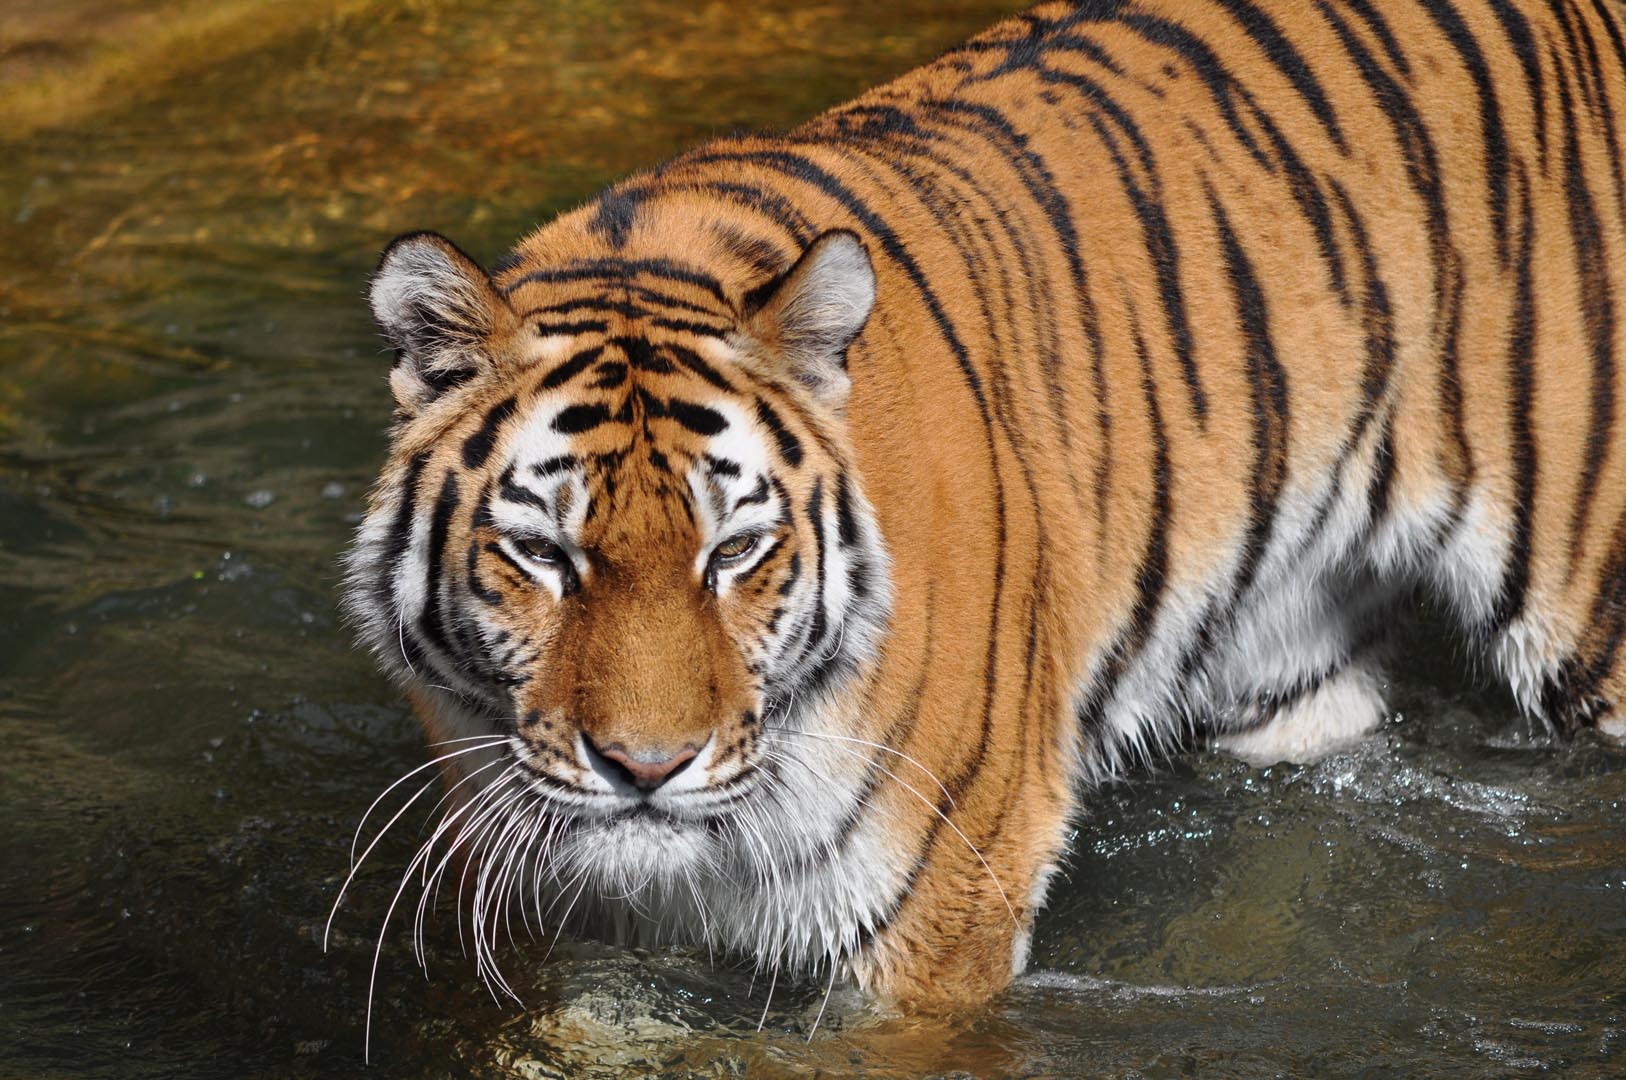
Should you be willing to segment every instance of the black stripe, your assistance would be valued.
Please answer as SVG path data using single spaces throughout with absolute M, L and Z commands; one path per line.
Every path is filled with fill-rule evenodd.
M 1476 90 L 1484 151 L 1484 164 L 1488 183 L 1487 206 L 1496 238 L 1499 262 L 1505 270 L 1510 258 L 1508 210 L 1509 157 L 1501 117 L 1501 112 L 1491 72 L 1473 34 L 1467 28 L 1450 0 L 1419 0 L 1456 49 Z
M 635 388 L 633 394 L 629 395 L 629 401 L 636 399 L 643 414 L 645 435 L 651 435 L 648 425 L 648 419 L 664 417 L 666 413 L 666 406 L 663 400 L 655 396 L 641 386 Z
M 741 497 L 734 503 L 733 510 L 737 511 L 740 507 L 748 505 L 766 505 L 768 501 L 770 490 L 766 477 L 759 477 L 756 486 L 746 495 Z
M 1200 430 L 1206 430 L 1207 400 L 1195 363 L 1191 331 L 1178 276 L 1178 253 L 1172 230 L 1162 209 L 1160 185 L 1152 149 L 1129 114 L 1094 80 L 1075 74 L 1043 70 L 1037 73 L 1046 82 L 1068 86 L 1081 93 L 1089 105 L 1109 115 L 1117 129 L 1134 145 L 1138 161 L 1153 189 L 1149 198 L 1134 178 L 1113 137 L 1093 110 L 1085 115 L 1108 148 L 1122 186 L 1131 199 L 1158 282 L 1168 328 L 1179 359 Z M 1098 340 L 1092 342 L 1099 360 L 1101 348 Z
M 1308 66 L 1289 40 L 1266 14 L 1245 0 L 1219 0 L 1220 4 L 1239 22 L 1272 64 L 1288 79 L 1320 122 L 1336 148 L 1347 155 L 1348 148 L 1331 104 Z
M 1361 379 L 1361 400 L 1352 429 L 1345 443 L 1344 456 L 1351 454 L 1370 424 L 1388 387 L 1393 368 L 1395 348 L 1393 318 L 1390 302 L 1362 221 L 1342 186 L 1333 181 L 1333 192 L 1351 231 L 1363 273 L 1363 292 L 1361 310 L 1366 356 Z
M 765 400 L 759 397 L 756 401 L 758 418 L 775 438 L 780 455 L 788 465 L 794 468 L 801 464 L 803 457 L 803 450 L 799 439 L 786 427 L 781 419 Z
M 476 469 L 482 467 L 494 449 L 499 429 L 514 412 L 517 404 L 517 399 L 511 395 L 488 410 L 479 429 L 465 440 L 462 450 L 462 458 L 466 469 Z
M 611 339 L 610 343 L 620 349 L 629 365 L 634 369 L 659 374 L 671 374 L 674 369 L 670 361 L 658 354 L 651 343 L 639 337 L 619 337 Z
M 711 408 L 674 397 L 667 401 L 666 406 L 668 416 L 694 433 L 704 436 L 714 436 L 727 429 L 728 423 L 722 415 Z
M 378 600 L 381 607 L 387 609 L 393 608 L 395 603 L 394 579 L 404 560 L 410 542 L 412 527 L 416 516 L 419 481 L 430 457 L 429 451 L 423 451 L 411 458 L 397 493 L 399 501 L 386 536 L 382 558 L 379 563 L 382 572 L 377 581 Z
M 1573 66 L 1576 86 L 1579 91 L 1582 104 L 1589 113 L 1596 112 L 1597 106 L 1593 92 L 1593 85 L 1589 82 L 1583 69 L 1586 63 L 1583 46 L 1575 24 L 1571 17 L 1571 11 L 1567 0 L 1548 0 L 1548 6 L 1556 18 L 1565 42 L 1567 57 Z M 1562 68 L 1559 68 L 1559 79 L 1563 79 Z M 1594 49 L 1593 58 L 1597 58 Z
M 763 216 L 785 231 L 793 239 L 796 249 L 801 250 L 808 246 L 819 231 L 798 207 L 780 193 L 750 183 L 718 181 L 691 183 L 685 180 L 685 185 L 689 190 L 714 196 Z
M 736 586 L 744 583 L 752 578 L 769 565 L 774 558 L 783 547 L 786 542 L 786 536 L 782 534 L 775 537 L 763 555 L 745 570 L 736 574 L 731 583 Z
M 801 561 L 799 552 L 793 552 L 789 565 L 786 578 L 778 587 L 778 591 L 781 596 L 788 596 L 794 589 L 799 580 L 801 572 Z
M 1425 206 L 1431 260 L 1436 269 L 1434 298 L 1437 308 L 1450 303 L 1444 276 L 1446 263 L 1457 260 L 1454 251 L 1450 248 L 1445 205 L 1436 152 L 1426 127 L 1407 93 L 1374 59 L 1329 3 L 1317 0 L 1317 6 L 1334 30 L 1394 131 L 1410 184 Z
M 1032 70 L 1054 53 L 1071 53 L 1082 57 L 1116 74 L 1122 74 L 1123 69 L 1097 41 L 1073 30 L 1086 21 L 1099 21 L 1111 17 L 1120 7 L 1118 0 L 1088 4 L 1088 12 L 1077 7 L 1056 20 L 1042 18 L 1031 12 L 1016 17 L 1009 26 L 1020 24 L 1026 28 L 1019 36 L 983 36 L 955 47 L 948 55 L 1005 53 L 982 78 L 997 78 L 1015 71 Z
M 1521 227 L 1519 248 L 1514 267 L 1516 276 L 1515 299 L 1508 336 L 1507 359 L 1510 390 L 1510 438 L 1514 469 L 1513 515 L 1514 533 L 1497 600 L 1485 632 L 1493 634 L 1504 628 L 1523 613 L 1529 580 L 1534 506 L 1537 477 L 1537 450 L 1533 431 L 1534 385 L 1533 357 L 1536 338 L 1533 259 L 1533 213 L 1528 180 L 1521 171 Z
M 1246 88 L 1242 87 L 1222 64 L 1214 51 L 1200 38 L 1179 24 L 1137 11 L 1130 11 L 1120 16 L 1119 23 L 1137 33 L 1152 45 L 1172 50 L 1190 65 L 1206 88 L 1234 137 L 1260 165 L 1273 172 L 1274 165 L 1256 140 L 1248 124 L 1243 121 L 1237 109 L 1238 99 L 1258 109 Z
M 431 516 L 426 565 L 426 601 L 417 623 L 417 629 L 430 645 L 449 658 L 457 659 L 446 637 L 442 611 L 441 585 L 444 574 L 443 562 L 452 518 L 459 504 L 459 488 L 456 474 L 449 470 L 445 476 Z
M 478 555 L 480 548 L 478 543 L 470 543 L 467 554 L 467 579 L 470 592 L 488 606 L 501 606 L 504 598 L 500 592 L 487 588 L 480 580 L 478 570 Z
M 1099 316 L 1080 252 L 1081 247 L 1069 204 L 1043 156 L 1031 149 L 1028 138 L 1014 127 L 1003 113 L 994 108 L 950 100 L 933 100 L 926 105 L 938 113 L 948 113 L 979 122 L 998 153 L 1010 159 L 1029 194 L 1044 215 L 1067 262 L 1073 290 L 1071 299 L 1080 305 L 1084 331 L 1093 356 L 1098 362 L 1105 352 Z M 1052 415 L 1061 436 L 1064 453 L 1071 445 L 1071 426 L 1065 409 L 1066 389 L 1060 377 L 1059 365 L 1063 350 L 1059 344 L 1042 352 L 1040 359 L 1047 376 Z M 1011 244 L 1026 267 L 1028 245 L 1013 235 Z M 1031 289 L 1039 275 L 1030 272 L 1023 274 Z M 1055 336 L 1054 319 L 1045 319 L 1045 329 Z
M 493 542 L 487 542 L 484 546 L 485 550 L 496 557 L 510 567 L 519 577 L 522 582 L 529 582 L 533 580 L 532 574 L 513 559 L 499 543 Z
M 1445 325 L 1439 353 L 1439 374 L 1437 382 L 1437 399 L 1462 472 L 1454 478 L 1458 486 L 1453 495 L 1452 523 L 1458 520 L 1465 507 L 1476 472 L 1473 450 L 1466 432 L 1463 392 L 1460 373 L 1460 335 L 1464 315 L 1462 302 L 1467 279 L 1454 259 L 1444 270 L 1448 270 L 1451 278 L 1447 292 L 1448 304 L 1442 315 Z
M 1622 157 L 1617 124 L 1595 38 L 1584 15 L 1577 11 L 1576 20 L 1581 38 L 1588 73 L 1593 87 L 1594 111 L 1599 114 L 1604 137 L 1610 151 L 1606 154 L 1616 195 L 1616 200 L 1622 214 L 1626 216 L 1626 186 L 1623 186 Z M 1617 67 L 1613 81 L 1619 85 L 1623 71 Z
M 528 283 L 555 283 L 587 280 L 624 279 L 643 274 L 700 288 L 726 304 L 727 299 L 721 286 L 714 277 L 698 269 L 665 259 L 639 259 L 635 260 L 601 259 L 530 271 L 504 286 L 504 295 L 510 295 Z
M 1563 126 L 1566 201 L 1580 287 L 1580 309 L 1589 345 L 1592 373 L 1592 388 L 1585 458 L 1570 526 L 1569 572 L 1574 574 L 1586 537 L 1586 530 L 1602 468 L 1609 451 L 1614 420 L 1615 371 L 1614 356 L 1615 314 L 1601 228 L 1584 174 L 1574 108 L 1567 80 L 1561 76 L 1557 81 Z M 1554 56 L 1554 70 L 1563 70 Z
M 567 314 L 582 311 L 595 314 L 616 315 L 630 320 L 659 318 L 659 305 L 671 306 L 715 317 L 718 313 L 711 308 L 679 300 L 666 294 L 658 293 L 624 282 L 616 282 L 612 287 L 617 295 L 598 293 L 531 309 L 521 317 L 529 319 L 548 314 Z M 544 333 L 556 327 L 581 327 L 585 330 L 598 332 L 608 327 L 603 320 L 584 319 L 555 322 L 538 322 L 538 329 Z M 645 298 L 657 306 L 632 301 L 633 295 Z
M 839 542 L 844 546 L 850 547 L 857 543 L 858 535 L 857 523 L 853 510 L 848 474 L 843 470 L 837 474 L 836 503 Z
M 1391 410 L 1385 414 L 1380 436 L 1374 451 L 1373 472 L 1368 494 L 1368 532 L 1375 532 L 1387 515 L 1390 503 L 1396 466 L 1393 423 L 1394 414 Z
M 1121 680 L 1149 638 L 1167 584 L 1168 564 L 1168 538 L 1172 516 L 1170 447 L 1163 421 L 1151 368 L 1150 358 L 1133 303 L 1127 302 L 1130 327 L 1140 367 L 1142 388 L 1153 442 L 1151 525 L 1135 576 L 1136 596 L 1128 622 L 1106 652 L 1107 659 L 1101 672 L 1077 708 L 1082 732 L 1088 741 L 1100 751 L 1110 734 L 1105 728 L 1106 710 Z
M 629 367 L 624 361 L 605 361 L 595 368 L 596 377 L 588 384 L 591 389 L 614 389 L 624 384 L 627 378 Z
M 731 312 L 719 311 L 715 305 L 708 306 L 641 283 L 628 282 L 618 286 L 628 295 L 657 308 L 670 308 L 714 319 L 727 317 Z M 657 316 L 653 310 L 645 310 L 644 315 L 652 318 Z
M 658 316 L 649 320 L 652 326 L 679 332 L 714 338 L 725 338 L 731 333 L 731 328 L 725 325 L 705 323 L 692 320 Z
M 668 344 L 663 347 L 668 354 L 680 364 L 716 388 L 733 393 L 733 386 L 724 376 L 693 351 L 682 346 Z
M 511 463 L 503 472 L 498 481 L 498 489 L 503 499 L 512 503 L 534 507 L 546 513 L 551 513 L 548 503 L 543 496 L 528 488 L 514 482 L 514 467 Z
M 1276 357 L 1270 331 L 1265 295 L 1220 202 L 1205 178 L 1204 186 L 1221 244 L 1236 307 L 1237 321 L 1246 341 L 1246 361 L 1254 425 L 1255 466 L 1250 472 L 1250 516 L 1241 568 L 1233 585 L 1233 603 L 1249 588 L 1267 546 L 1275 518 L 1277 503 L 1286 478 L 1289 425 L 1289 396 L 1287 376 Z
M 1562 664 L 1557 678 L 1547 686 L 1543 695 L 1543 710 L 1547 718 L 1568 732 L 1582 723 L 1595 720 L 1600 713 L 1619 708 L 1619 700 L 1602 700 L 1599 691 L 1604 681 L 1617 672 L 1622 641 L 1626 639 L 1626 515 L 1615 521 L 1613 544 L 1603 563 L 1582 643 L 1577 652 Z
M 816 477 L 806 505 L 806 512 L 815 537 L 816 564 L 815 568 L 816 578 L 813 615 L 809 634 L 800 655 L 804 657 L 814 652 L 822 643 L 827 632 L 827 618 L 825 610 L 826 558 L 822 503 L 823 487 L 823 477 Z
M 571 435 L 594 429 L 612 418 L 608 409 L 604 404 L 577 404 L 566 408 L 556 415 L 551 426 L 557 433 Z
M 1519 61 L 1534 114 L 1536 135 L 1541 170 L 1545 173 L 1548 159 L 1548 145 L 1545 88 L 1541 74 L 1539 53 L 1527 19 L 1509 0 L 1487 0 L 1503 29 Z
M 575 456 L 567 454 L 551 457 L 530 467 L 534 475 L 544 478 L 577 466 L 580 462 Z
M 737 478 L 742 473 L 739 464 L 729 459 L 720 458 L 706 453 L 703 457 L 711 474 Z M 760 482 L 764 487 L 766 482 L 764 478 Z
M 534 324 L 537 335 L 541 337 L 567 335 L 571 336 L 592 333 L 604 333 L 609 325 L 603 320 L 572 320 L 552 322 L 540 320 Z
M 543 389 L 554 389 L 568 382 L 596 361 L 603 351 L 603 346 L 599 345 L 578 351 L 567 360 L 559 364 L 544 377 L 540 384 Z
M 602 193 L 597 200 L 596 212 L 588 223 L 589 230 L 608 241 L 612 248 L 619 250 L 624 247 L 631 231 L 636 225 L 643 204 L 649 193 L 633 186 L 623 189 L 611 189 Z
M 1179 254 L 1173 231 L 1158 200 L 1148 196 L 1135 179 L 1118 147 L 1117 140 L 1098 117 L 1090 113 L 1087 117 L 1111 155 L 1121 185 L 1128 196 L 1141 226 L 1147 255 L 1152 264 L 1162 302 L 1161 307 L 1200 430 L 1206 431 L 1207 399 L 1196 365 L 1194 343 L 1179 277 Z
M 595 294 L 532 308 L 523 313 L 521 318 L 528 320 L 545 314 L 564 315 L 586 310 L 597 313 L 618 314 L 631 318 L 648 314 L 641 308 L 626 306 L 623 302 L 605 295 Z
M 850 553 L 848 563 L 848 583 L 853 595 L 861 600 L 867 600 L 871 595 L 873 590 L 871 565 L 860 550 Z
M 1626 76 L 1626 41 L 1623 37 L 1621 29 L 1603 0 L 1594 0 L 1594 10 L 1603 26 L 1613 54 L 1614 64 L 1614 82 L 1618 85 L 1621 79 Z M 1626 183 L 1619 174 L 1622 156 L 1619 149 L 1615 148 L 1611 156 L 1611 165 L 1616 171 L 1617 201 L 1622 217 L 1626 219 Z M 1606 130 L 1613 148 L 1616 130 L 1612 124 Z
M 1411 75 L 1410 65 L 1388 25 L 1386 21 L 1368 0 L 1344 0 L 1344 4 L 1367 24 L 1369 28 L 1378 39 L 1392 63 L 1401 76 L 1409 79 Z M 1502 2 L 1502 0 L 1492 0 L 1492 2 Z
M 748 265 L 757 274 L 775 276 L 783 272 L 791 261 L 778 244 L 764 237 L 747 235 L 728 225 L 715 225 L 712 229 L 724 251 L 734 258 Z

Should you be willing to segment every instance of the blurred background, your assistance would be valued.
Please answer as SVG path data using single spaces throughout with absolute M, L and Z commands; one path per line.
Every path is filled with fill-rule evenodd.
M 361 295 L 376 253 L 399 230 L 434 227 L 489 262 L 524 232 L 613 179 L 717 132 L 788 125 L 913 65 L 1018 4 L 432 0 L 8 0 L 0 9 L 0 1077 L 350 1077 L 359 1073 L 371 952 L 419 822 L 406 820 L 338 913 L 332 950 L 321 951 L 321 926 L 347 867 L 351 830 L 375 794 L 426 757 L 415 723 L 335 619 L 336 563 L 384 450 L 386 364 Z M 432 925 L 425 974 L 398 925 L 385 934 L 373 1033 L 374 1073 L 390 1076 L 1232 1075 L 1485 1075 L 1554 1069 L 1602 1076 L 1626 1060 L 1626 755 L 1587 736 L 1565 745 L 1532 731 L 1502 698 L 1461 679 L 1459 650 L 1423 629 L 1408 639 L 1392 724 L 1357 750 L 1312 767 L 1259 770 L 1200 753 L 1092 797 L 1033 951 L 1033 972 L 987 1013 L 952 1027 L 873 1014 L 839 991 L 811 1044 L 805 1040 L 825 987 L 780 981 L 759 1035 L 767 988 L 729 958 L 564 942 L 547 965 L 523 936 L 504 966 L 529 1008 L 495 1002 L 475 978 L 447 909 Z

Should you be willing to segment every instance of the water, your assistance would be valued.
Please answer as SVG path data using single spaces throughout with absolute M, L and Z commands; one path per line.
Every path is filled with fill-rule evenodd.
M 0 18 L 0 770 L 0 1075 L 27 1077 L 354 1076 L 359 1072 L 371 951 L 396 879 L 416 844 L 411 825 L 384 843 L 321 951 L 321 924 L 346 867 L 351 828 L 377 791 L 425 757 L 414 723 L 334 619 L 335 561 L 384 448 L 385 368 L 360 295 L 376 251 L 395 230 L 438 227 L 489 260 L 522 231 L 612 179 L 718 130 L 790 123 L 916 62 L 991 19 L 1007 4 L 557 3 L 62 0 Z M 504 961 L 529 1009 L 496 1003 L 476 983 L 447 908 L 431 929 L 427 976 L 417 970 L 406 934 L 385 937 L 372 1054 L 384 1076 L 1188 1075 L 1618 1073 L 1626 1056 L 1626 754 L 1586 736 L 1565 744 L 1532 732 L 1501 697 L 1460 680 L 1453 648 L 1424 628 L 1409 638 L 1394 722 L 1355 751 L 1312 767 L 1259 770 L 1201 753 L 1094 796 L 1033 948 L 1034 970 L 990 1010 L 954 1024 L 873 1014 L 838 988 L 813 1041 L 807 1042 L 825 985 L 779 983 L 759 1034 L 767 988 L 721 957 L 564 943 L 545 966 L 525 939 Z

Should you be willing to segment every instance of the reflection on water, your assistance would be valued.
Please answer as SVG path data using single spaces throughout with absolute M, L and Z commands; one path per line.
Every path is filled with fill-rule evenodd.
M 390 837 L 336 921 L 334 950 L 320 953 L 321 923 L 345 868 L 351 828 L 376 791 L 424 758 L 405 710 L 335 624 L 333 565 L 382 450 L 384 370 L 359 294 L 375 253 L 392 232 L 415 225 L 446 230 L 484 256 L 604 182 L 718 130 L 788 123 L 910 65 L 1012 4 L 607 3 L 70 0 L 0 15 L 0 739 L 0 811 L 8 829 L 0 871 L 0 1074 L 78 1076 L 354 1076 L 374 937 L 416 836 Z M 1617 1068 L 1626 1051 L 1626 756 L 1587 737 L 1565 746 L 1531 733 L 1501 700 L 1456 686 L 1450 649 L 1431 648 L 1397 695 L 1404 716 L 1358 750 L 1313 767 L 1262 770 L 1201 754 L 1094 797 L 1034 948 L 1035 971 L 988 1012 L 953 1024 L 872 1014 L 838 989 L 814 1041 L 805 1040 L 826 988 L 780 982 L 771 1001 L 749 972 L 687 952 L 635 952 L 567 941 L 544 968 L 524 940 L 504 965 L 530 1009 L 494 1004 L 474 980 L 448 911 L 432 926 L 426 979 L 403 933 L 386 937 L 373 1049 L 385 1075 L 915 1075 L 959 1069 L 974 1075 L 1435 1073 Z

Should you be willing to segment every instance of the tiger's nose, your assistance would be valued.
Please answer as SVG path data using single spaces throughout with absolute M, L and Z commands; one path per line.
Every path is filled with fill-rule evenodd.
M 641 791 L 650 792 L 658 788 L 681 771 L 697 756 L 698 750 L 692 746 L 686 746 L 674 755 L 664 756 L 659 752 L 633 752 L 616 743 L 600 747 L 584 734 L 583 741 L 589 761 L 599 773 L 607 778 L 629 783 Z

